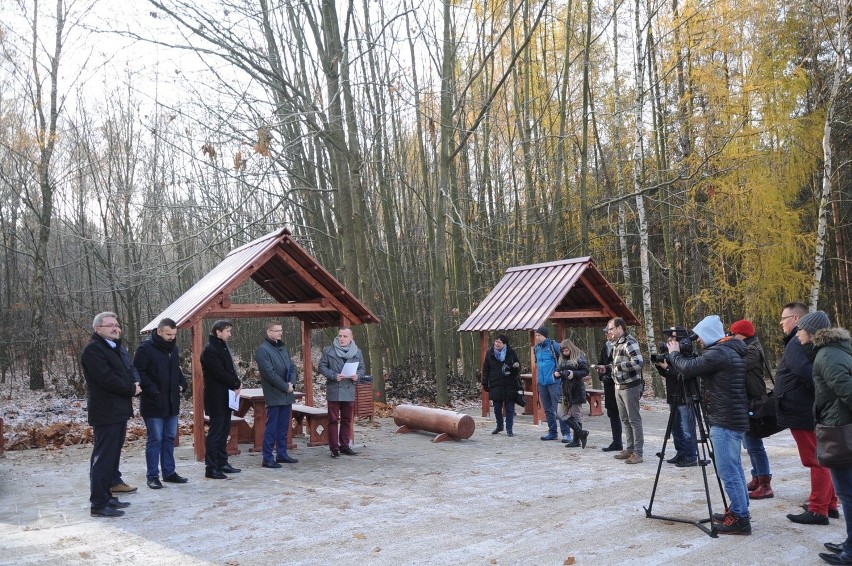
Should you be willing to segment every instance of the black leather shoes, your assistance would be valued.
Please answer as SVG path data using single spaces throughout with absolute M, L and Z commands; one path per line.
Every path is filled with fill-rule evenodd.
M 220 471 L 215 469 L 211 469 L 206 471 L 205 478 L 212 479 L 229 479 L 226 475 Z
M 351 456 L 353 456 L 357 455 L 357 452 L 353 451 L 350 447 L 344 447 L 340 449 L 340 453 Z
M 825 548 L 835 553 L 839 554 L 843 552 L 844 548 L 844 543 L 832 543 L 824 543 Z
M 819 557 L 824 561 L 830 564 L 841 565 L 852 565 L 852 555 L 847 554 L 843 553 L 839 554 L 829 553 L 819 553 Z
M 623 449 L 622 445 L 610 444 L 609 446 L 602 448 L 602 451 L 606 452 L 610 452 L 617 451 L 619 452 L 623 450 Z
M 829 509 L 828 512 L 828 517 L 831 519 L 839 519 L 840 517 L 839 509 Z M 807 502 L 801 506 L 805 511 L 809 511 L 809 507 Z
M 501 427 L 497 427 L 490 433 L 493 435 L 495 435 L 503 431 L 503 428 Z
M 164 487 L 163 486 L 158 477 L 154 477 L 147 480 L 147 486 L 152 489 L 161 489 Z
M 91 517 L 119 517 L 124 516 L 125 512 L 108 505 L 105 507 L 100 509 L 96 509 L 92 508 L 90 511 Z
M 284 456 L 278 455 L 275 461 L 278 463 L 285 463 L 289 464 L 298 463 L 298 459 L 293 458 L 287 455 L 282 455 Z
M 808 510 L 796 515 L 792 514 L 787 515 L 788 519 L 795 523 L 802 524 L 825 525 L 829 525 L 829 519 L 827 515 L 822 515 L 816 514 Z
M 340 454 L 341 453 L 337 450 L 331 450 L 331 457 L 334 458 L 338 458 Z
M 274 461 L 270 462 L 264 461 L 262 463 L 262 467 L 265 468 L 279 469 L 283 467 L 278 463 Z
M 108 506 L 112 507 L 116 509 L 123 509 L 128 507 L 132 504 L 128 502 L 122 502 L 114 497 L 109 500 Z M 831 544 L 830 542 L 826 544 Z
M 226 474 L 233 474 L 241 472 L 241 469 L 232 467 L 230 464 L 225 464 L 225 465 L 219 468 L 219 471 Z
M 175 473 L 163 478 L 163 482 L 183 484 L 188 482 L 187 478 L 180 476 L 175 472 Z

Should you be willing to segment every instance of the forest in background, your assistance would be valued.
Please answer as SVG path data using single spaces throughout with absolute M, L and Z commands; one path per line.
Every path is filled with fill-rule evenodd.
M 643 323 L 634 330 L 649 353 L 664 326 L 694 323 L 707 314 L 720 314 L 725 324 L 750 317 L 767 345 L 778 339 L 781 304 L 798 299 L 848 325 L 850 310 L 850 158 L 852 154 L 849 0 L 764 0 L 760 2 L 656 0 L 359 1 L 308 0 L 150 1 L 132 7 L 115 0 L 0 0 L 0 290 L 0 378 L 5 385 L 81 382 L 77 359 L 97 311 L 117 311 L 131 350 L 140 339 L 138 331 L 224 257 L 230 250 L 285 225 L 299 242 L 383 320 L 356 331 L 379 392 L 395 372 L 430 384 L 438 404 L 447 404 L 450 381 L 476 383 L 479 337 L 455 331 L 509 267 L 589 255 Z M 258 321 L 237 321 L 235 348 L 245 359 L 263 336 Z M 594 358 L 600 333 L 580 332 L 574 335 Z M 253 284 L 244 286 L 233 301 L 267 301 Z M 326 344 L 332 335 L 317 332 L 314 345 Z M 288 323 L 289 343 L 298 344 L 298 332 Z

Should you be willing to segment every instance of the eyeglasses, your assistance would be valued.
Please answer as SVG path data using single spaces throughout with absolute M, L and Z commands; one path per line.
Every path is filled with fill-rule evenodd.
M 780 318 L 780 322 L 782 322 L 787 319 L 790 318 L 792 318 L 798 315 L 786 315 L 788 316 L 783 316 Z
M 615 327 L 611 327 L 613 328 L 607 328 L 606 331 L 607 333 L 612 332 L 615 330 Z
M 107 325 L 100 325 L 97 327 L 102 328 L 114 328 L 121 329 L 121 325 L 117 324 L 111 324 Z

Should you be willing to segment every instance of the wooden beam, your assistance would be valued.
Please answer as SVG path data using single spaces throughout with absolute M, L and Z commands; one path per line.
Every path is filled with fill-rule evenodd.
M 331 312 L 338 311 L 324 298 L 321 302 L 286 303 L 282 304 L 277 303 L 263 304 L 233 304 L 226 308 L 220 307 L 214 308 L 206 313 L 205 318 L 248 318 L 286 316 L 296 313 Z
M 314 289 L 325 296 L 342 316 L 347 318 L 352 321 L 360 321 L 360 318 L 357 316 L 322 284 L 318 281 L 316 277 L 300 265 L 288 254 L 281 253 L 280 257 L 284 262 L 299 275 Z
M 588 290 L 596 299 L 600 304 L 608 320 L 615 317 L 616 315 L 602 295 L 598 291 L 592 283 L 586 273 L 583 273 L 580 277 L 580 279 L 584 284 Z
M 580 310 L 562 311 L 555 311 L 548 316 L 549 319 L 558 320 L 585 318 L 612 318 L 611 312 L 603 309 L 578 309 Z

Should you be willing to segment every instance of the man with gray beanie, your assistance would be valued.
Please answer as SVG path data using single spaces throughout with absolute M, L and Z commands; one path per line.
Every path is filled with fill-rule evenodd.
M 811 491 L 803 513 L 788 514 L 786 518 L 798 524 L 829 525 L 829 517 L 839 517 L 838 502 L 832 483 L 829 469 L 820 466 L 816 458 L 815 422 L 813 412 L 815 393 L 812 375 L 812 364 L 796 335 L 800 328 L 816 330 L 821 323 L 828 324 L 827 318 L 823 321 L 818 313 L 808 313 L 808 309 L 802 302 L 791 302 L 783 306 L 780 324 L 784 334 L 784 351 L 776 373 L 773 396 L 775 400 L 778 425 L 789 428 L 797 446 L 802 465 L 810 469 Z
M 713 517 L 720 522 L 713 524 L 717 534 L 751 535 L 751 531 L 747 485 L 741 461 L 741 448 L 744 435 L 749 428 L 746 386 L 746 359 L 747 347 L 743 341 L 726 335 L 720 317 L 712 314 L 699 322 L 693 329 L 704 349 L 703 354 L 696 358 L 687 358 L 680 353 L 680 345 L 676 337 L 669 338 L 668 344 L 672 366 L 685 378 L 700 377 L 706 412 L 718 475 L 728 496 L 729 507 L 724 514 Z

